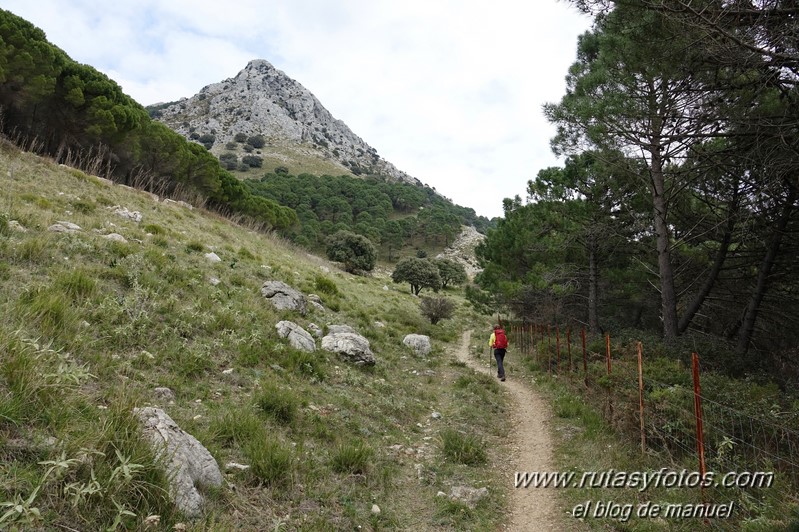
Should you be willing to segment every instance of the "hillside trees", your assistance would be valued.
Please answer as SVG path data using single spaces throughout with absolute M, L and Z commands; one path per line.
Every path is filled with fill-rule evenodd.
M 558 152 L 579 153 L 588 145 L 618 152 L 643 164 L 646 172 L 642 177 L 650 191 L 656 243 L 664 338 L 672 339 L 678 335 L 677 299 L 672 258 L 669 213 L 670 203 L 694 176 L 679 171 L 678 161 L 697 144 L 717 130 L 723 122 L 718 109 L 703 104 L 710 99 L 719 97 L 707 79 L 689 71 L 699 60 L 691 55 L 691 34 L 681 34 L 674 25 L 657 14 L 618 8 L 597 23 L 597 29 L 580 37 L 577 60 L 570 70 L 567 93 L 558 105 L 549 105 L 546 110 L 548 118 L 558 125 L 558 134 L 552 146 Z
M 753 367 L 757 357 L 747 353 L 752 348 L 796 346 L 796 301 L 798 240 L 796 159 L 799 154 L 799 127 L 793 40 L 796 26 L 786 23 L 787 4 L 780 2 L 728 3 L 639 0 L 581 3 L 606 5 L 593 30 L 580 38 L 577 61 L 569 71 L 567 93 L 559 103 L 547 106 L 546 114 L 559 128 L 552 147 L 559 154 L 570 155 L 564 168 L 544 170 L 528 187 L 528 205 L 517 198 L 504 200 L 506 216 L 479 249 L 485 268 L 479 283 L 519 310 L 538 312 L 548 306 L 550 315 L 585 315 L 591 325 L 659 327 L 667 340 L 692 331 L 717 338 L 719 343 L 732 341 L 739 370 Z M 617 302 L 636 298 L 634 312 L 624 312 Z M 701 8 L 709 18 L 690 20 L 682 15 Z M 659 312 L 649 303 L 653 296 L 659 299 Z M 650 276 L 659 281 L 649 288 Z
M 414 257 L 406 257 L 398 262 L 392 275 L 393 282 L 397 283 L 408 282 L 414 295 L 418 295 L 423 288 L 428 288 L 434 290 L 438 290 L 441 286 L 441 280 L 438 268 L 431 260 Z
M 376 251 L 373 244 L 364 236 L 355 234 L 347 231 L 340 231 L 328 238 L 327 256 L 330 260 L 343 263 L 346 271 L 352 273 L 359 271 L 370 271 L 374 268 L 376 261 Z
M 445 289 L 450 285 L 459 285 L 464 283 L 468 280 L 465 268 L 461 263 L 449 258 L 439 258 L 433 259 L 433 263 L 437 266 L 441 280 L 441 286 Z
M 474 216 L 474 210 L 453 205 L 448 201 L 417 186 L 401 183 L 389 183 L 372 178 L 360 179 L 347 176 L 317 176 L 306 174 L 295 176 L 285 173 L 268 173 L 259 180 L 247 180 L 246 184 L 250 192 L 297 210 L 303 224 L 288 233 L 295 241 L 312 248 L 324 247 L 326 237 L 340 229 L 363 235 L 384 251 L 389 261 L 395 260 L 396 253 L 402 249 L 423 243 L 442 246 L 448 245 L 464 223 L 482 220 L 484 226 L 490 225 L 487 219 Z
M 93 68 L 73 61 L 62 51 L 48 42 L 44 33 L 33 25 L 5 10 L 0 10 L 0 101 L 2 133 L 26 147 L 53 157 L 59 162 L 69 162 L 90 171 L 103 171 L 106 176 L 123 183 L 143 187 L 160 194 L 182 193 L 196 196 L 221 212 L 242 214 L 272 227 L 287 228 L 296 217 L 275 203 L 253 198 L 246 188 L 236 185 L 235 180 L 206 149 L 153 122 L 144 108 L 122 92 L 118 84 Z

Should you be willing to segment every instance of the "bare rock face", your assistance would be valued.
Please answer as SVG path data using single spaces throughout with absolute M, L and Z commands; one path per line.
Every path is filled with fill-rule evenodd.
M 316 349 L 315 341 L 311 334 L 295 323 L 290 321 L 280 321 L 275 326 L 281 338 L 288 338 L 290 345 L 296 349 L 308 352 L 314 352 Z
M 193 518 L 201 516 L 204 500 L 202 496 L 195 486 L 221 486 L 223 479 L 218 464 L 206 448 L 195 438 L 181 429 L 163 410 L 152 407 L 136 408 L 134 411 L 143 424 L 143 431 L 159 457 L 163 457 L 166 461 L 171 484 L 171 494 L 178 509 L 189 517 Z
M 345 123 L 334 118 L 310 91 L 265 60 L 253 60 L 234 77 L 205 87 L 196 95 L 159 109 L 156 118 L 187 138 L 193 133 L 214 135 L 214 146 L 224 146 L 240 133 L 249 137 L 259 135 L 265 137 L 266 145 L 260 148 L 263 154 L 286 158 L 284 147 L 289 146 L 298 152 L 314 153 L 321 159 L 336 162 L 344 171 L 349 170 L 356 174 L 366 173 L 381 175 L 391 180 L 420 185 L 421 183 L 378 155 L 376 151 L 351 131 Z
M 337 353 L 346 359 L 356 365 L 374 365 L 376 361 L 375 357 L 370 348 L 369 341 L 364 337 L 355 333 L 349 332 L 341 332 L 339 333 L 329 334 L 322 339 L 321 345 L 323 350 Z
M 449 247 L 435 258 L 447 258 L 455 260 L 463 265 L 469 278 L 473 279 L 476 274 L 482 271 L 477 261 L 475 251 L 477 245 L 485 239 L 485 235 L 480 234 L 473 226 L 462 226 L 461 233 Z
M 427 335 L 409 334 L 403 338 L 403 344 L 411 348 L 418 356 L 425 356 L 431 352 L 431 346 L 430 339 Z
M 266 281 L 262 286 L 261 291 L 262 295 L 272 303 L 276 310 L 290 310 L 299 312 L 303 317 L 307 312 L 307 304 L 305 296 L 299 291 L 280 281 Z

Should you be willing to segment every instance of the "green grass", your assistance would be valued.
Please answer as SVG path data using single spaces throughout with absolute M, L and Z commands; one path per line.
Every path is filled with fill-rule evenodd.
M 456 463 L 467 465 L 481 465 L 487 463 L 487 456 L 484 442 L 478 437 L 472 434 L 467 434 L 457 430 L 451 429 L 446 429 L 441 432 L 440 436 L 442 441 L 442 450 L 445 456 L 450 460 Z
M 298 401 L 294 394 L 288 390 L 282 389 L 275 384 L 271 383 L 265 383 L 263 388 L 255 398 L 255 402 L 259 410 L 280 424 L 285 425 L 289 425 L 297 418 L 297 409 Z
M 273 488 L 287 488 L 291 483 L 295 465 L 295 461 L 290 448 L 283 444 L 271 438 L 269 434 L 264 432 L 261 437 L 249 440 L 244 449 L 244 455 L 250 462 L 252 473 L 257 480 Z
M 417 300 L 380 273 L 356 278 L 270 234 L 242 227 L 215 214 L 155 202 L 148 196 L 107 184 L 0 144 L 0 165 L 15 168 L 13 181 L 0 174 L 4 203 L 0 207 L 0 477 L 0 504 L 13 503 L 21 509 L 0 526 L 70 530 L 143 529 L 146 516 L 158 514 L 164 531 L 183 521 L 170 500 L 165 470 L 142 439 L 132 409 L 155 403 L 153 388 L 167 385 L 176 395 L 175 401 L 159 405 L 184 429 L 206 446 L 221 466 L 231 461 L 250 466 L 249 470 L 226 472 L 227 484 L 205 491 L 206 515 L 190 525 L 192 530 L 272 529 L 282 521 L 286 529 L 492 529 L 502 520 L 502 504 L 485 505 L 466 515 L 441 515 L 435 492 L 457 481 L 481 485 L 497 475 L 485 465 L 463 465 L 440 457 L 439 423 L 428 423 L 431 411 L 443 411 L 447 419 L 463 419 L 483 442 L 496 442 L 502 429 L 494 411 L 503 405 L 495 384 L 477 379 L 458 389 L 451 384 L 469 370 L 445 363 L 461 332 L 475 317 L 465 310 L 434 328 L 420 316 Z M 353 367 L 333 353 L 297 351 L 277 335 L 273 324 L 287 318 L 301 325 L 349 324 L 367 337 L 379 363 L 373 368 Z M 266 279 L 277 279 L 323 298 L 326 311 L 311 309 L 307 316 L 275 311 L 258 290 Z M 434 352 L 425 360 L 409 357 L 401 338 L 410 333 L 430 334 Z M 144 214 L 141 224 L 117 217 L 104 207 L 118 205 Z M 79 224 L 84 230 L 71 234 L 49 233 L 46 228 L 59 219 Z M 417 457 L 386 451 L 394 444 L 425 451 Z M 102 239 L 110 225 L 129 242 L 122 244 Z M 434 474 L 420 483 L 414 465 L 417 461 Z M 213 265 L 201 255 L 212 248 L 223 260 Z M 6 222 L 17 219 L 28 232 L 11 231 Z M 474 409 L 476 397 L 486 399 L 486 408 Z M 370 513 L 373 502 L 382 507 L 380 516 Z
M 338 473 L 364 474 L 369 470 L 370 464 L 375 452 L 362 442 L 356 441 L 339 444 L 331 457 L 331 468 Z

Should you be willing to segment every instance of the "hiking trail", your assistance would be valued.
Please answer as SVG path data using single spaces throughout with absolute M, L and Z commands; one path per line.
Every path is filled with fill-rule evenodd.
M 504 481 L 512 487 L 515 481 L 515 472 L 554 471 L 551 439 L 549 434 L 551 414 L 549 405 L 532 389 L 509 373 L 506 381 L 499 383 L 510 394 L 512 403 L 510 411 L 512 429 L 500 463 L 495 465 L 503 470 Z M 559 512 L 555 490 L 551 488 L 530 488 L 511 489 L 505 529 L 513 531 L 560 531 L 573 530 L 565 524 L 565 515 Z M 457 359 L 476 371 L 496 377 L 496 365 L 488 366 L 487 347 L 482 351 L 486 354 L 478 359 L 469 355 L 471 331 L 465 331 L 456 353 Z M 511 352 L 510 358 L 516 353 Z

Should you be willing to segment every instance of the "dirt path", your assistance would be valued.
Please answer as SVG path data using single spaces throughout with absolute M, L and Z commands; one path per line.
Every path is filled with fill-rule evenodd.
M 554 471 L 552 455 L 552 445 L 549 433 L 549 421 L 551 416 L 548 405 L 528 386 L 514 379 L 510 372 L 506 382 L 500 383 L 510 394 L 512 399 L 511 416 L 511 424 L 513 428 L 506 446 L 507 458 L 500 466 L 504 469 L 504 475 L 509 486 L 514 486 L 515 471 Z M 512 489 L 507 522 L 507 529 L 513 531 L 561 531 L 572 530 L 564 524 L 564 519 L 558 511 L 556 496 L 553 488 Z M 488 350 L 484 349 L 485 355 L 478 360 L 469 354 L 470 330 L 463 334 L 461 345 L 457 351 L 457 358 L 475 370 L 496 377 L 496 365 L 488 366 Z

